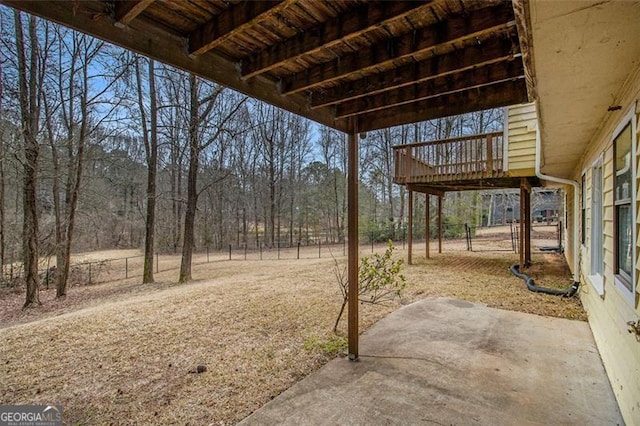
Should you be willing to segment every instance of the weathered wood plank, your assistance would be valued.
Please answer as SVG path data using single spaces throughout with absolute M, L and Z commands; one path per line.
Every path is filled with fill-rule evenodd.
M 364 97 L 338 104 L 336 110 L 336 118 L 341 118 L 387 108 L 391 106 L 409 104 L 413 102 L 495 84 L 509 80 L 523 77 L 523 65 L 521 61 L 515 61 L 509 62 L 505 61 L 488 65 L 483 67 L 441 77 L 417 84 L 403 87 L 391 92 L 386 92 L 368 97 Z
M 115 2 L 115 25 L 121 27 L 127 25 L 147 8 L 155 0 L 120 0 Z
M 409 105 L 396 106 L 381 110 L 367 113 L 357 116 L 359 131 L 370 131 L 382 128 L 460 114 L 466 112 L 482 110 L 525 102 L 527 98 L 526 84 L 523 78 L 515 81 L 509 81 L 496 85 L 484 87 L 469 91 L 416 102 Z
M 332 61 L 315 66 L 305 71 L 284 79 L 282 83 L 282 91 L 284 95 L 296 93 L 342 78 L 356 72 L 361 72 L 375 67 L 388 66 L 399 60 L 408 58 L 419 53 L 425 54 L 442 46 L 502 30 L 515 25 L 512 6 L 508 1 L 499 5 L 484 8 L 465 14 L 452 15 L 445 21 L 419 29 L 414 32 L 360 49 L 352 54 L 345 55 Z
M 263 0 L 261 1 L 244 1 L 240 3 L 232 5 L 225 11 L 218 15 L 190 34 L 189 39 L 189 53 L 196 56 L 200 55 L 222 44 L 235 34 L 241 32 L 247 28 L 252 26 L 261 21 L 267 19 L 284 8 L 290 5 L 294 0 Z
M 302 55 L 315 53 L 322 49 L 330 48 L 338 44 L 359 36 L 372 29 L 379 28 L 394 20 L 405 18 L 408 14 L 419 8 L 431 7 L 430 3 L 436 0 L 431 0 L 425 3 L 421 2 L 402 2 L 388 1 L 367 3 L 349 12 L 319 26 L 309 29 L 290 39 L 242 60 L 241 65 L 241 73 L 244 79 L 269 71 L 287 61 L 294 60 Z
M 349 100 L 381 93 L 386 91 L 436 78 L 486 65 L 511 59 L 518 60 L 517 41 L 514 30 L 508 38 L 494 37 L 480 44 L 475 44 L 464 49 L 455 51 L 447 54 L 435 56 L 426 60 L 352 82 L 313 93 L 311 99 L 311 108 L 317 108 L 334 104 Z

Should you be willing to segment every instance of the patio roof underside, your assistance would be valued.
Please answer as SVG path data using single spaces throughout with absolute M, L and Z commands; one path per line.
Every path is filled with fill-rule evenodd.
M 4 4 L 62 24 L 164 62 L 339 130 L 354 133 L 524 102 L 528 100 L 515 8 L 523 8 L 521 1 L 488 1 L 436 0 L 419 2 L 342 0 L 226 1 L 221 0 L 57 1 L 0 1 Z

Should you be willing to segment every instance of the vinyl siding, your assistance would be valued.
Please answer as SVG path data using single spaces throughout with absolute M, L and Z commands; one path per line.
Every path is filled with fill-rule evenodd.
M 640 78 L 626 95 L 622 110 L 618 113 L 613 114 L 594 138 L 592 144 L 586 148 L 584 157 L 574 179 L 580 182 L 582 173 L 586 172 L 586 188 L 587 192 L 585 246 L 581 248 L 581 284 L 580 296 L 588 315 L 591 328 L 626 424 L 640 424 L 640 340 L 628 332 L 627 321 L 636 321 L 640 316 L 637 293 L 631 302 L 614 284 L 614 213 L 614 164 L 612 143 L 616 127 L 621 124 L 626 114 L 631 108 L 635 108 L 634 113 L 637 124 L 639 107 L 634 106 L 640 95 Z M 589 278 L 592 246 L 591 241 L 591 204 L 592 166 L 601 155 L 603 159 L 603 221 L 604 271 L 603 278 L 604 294 L 600 297 Z M 636 220 L 635 226 L 636 230 L 635 276 L 637 292 L 640 273 L 640 200 L 640 157 L 639 134 L 635 142 L 636 166 L 634 178 L 636 182 L 635 208 Z M 572 256 L 567 252 L 567 259 L 571 260 Z M 567 206 L 572 213 L 572 208 Z
M 508 107 L 507 110 L 508 119 L 506 132 L 508 140 L 508 173 L 515 176 L 532 175 L 535 167 L 535 145 L 537 122 L 535 103 L 517 105 Z

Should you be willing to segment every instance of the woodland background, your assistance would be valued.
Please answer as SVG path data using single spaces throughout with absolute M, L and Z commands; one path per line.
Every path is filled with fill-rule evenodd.
M 154 253 L 182 253 L 181 281 L 190 279 L 191 252 L 200 248 L 248 247 L 344 242 L 346 224 L 346 138 L 343 134 L 199 78 L 49 22 L 0 7 L 0 259 L 3 266 L 13 262 L 23 262 L 27 284 L 42 257 L 52 256 L 57 259 L 59 296 L 65 295 L 70 253 L 110 248 L 144 248 L 152 263 Z M 502 130 L 503 110 L 497 109 L 371 132 L 360 140 L 360 233 L 362 241 L 398 240 L 406 236 L 406 198 L 404 188 L 393 184 L 393 145 Z M 464 223 L 481 224 L 488 208 L 486 192 L 448 193 L 444 204 L 445 236 L 462 236 Z M 424 197 L 417 197 L 415 233 L 424 236 Z M 153 269 L 145 265 L 145 282 L 153 281 Z

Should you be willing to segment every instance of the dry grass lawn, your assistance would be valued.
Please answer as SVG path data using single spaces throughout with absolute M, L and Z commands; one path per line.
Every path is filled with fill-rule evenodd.
M 195 282 L 184 285 L 175 284 L 176 270 L 158 274 L 158 284 L 142 286 L 133 280 L 73 288 L 65 301 L 52 301 L 49 293 L 43 295 L 44 307 L 22 312 L 19 308 L 22 295 L 9 292 L 1 293 L 0 360 L 0 397 L 3 404 L 35 403 L 64 405 L 64 419 L 70 424 L 233 424 L 249 414 L 333 357 L 344 346 L 344 339 L 330 333 L 340 302 L 339 290 L 334 280 L 331 259 L 229 261 L 200 265 L 194 269 Z M 512 310 L 583 320 L 586 316 L 578 300 L 535 294 L 526 290 L 524 283 L 508 273 L 508 266 L 517 260 L 516 254 L 504 252 L 469 253 L 461 250 L 462 242 L 446 243 L 444 253 L 427 260 L 416 245 L 415 264 L 404 268 L 408 284 L 401 301 L 382 306 L 361 305 L 362 330 L 399 306 L 426 297 L 449 296 Z M 566 286 L 572 281 L 562 257 L 555 254 L 536 254 L 531 274 L 539 284 Z M 198 365 L 208 366 L 203 374 L 189 373 Z M 343 318 L 341 335 L 347 324 Z

